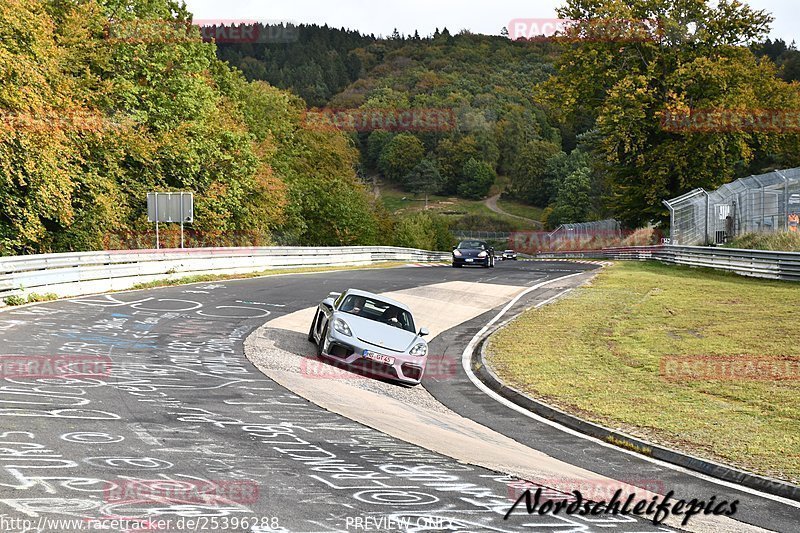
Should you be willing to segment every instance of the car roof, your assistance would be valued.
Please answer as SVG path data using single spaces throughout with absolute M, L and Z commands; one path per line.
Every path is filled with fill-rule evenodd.
M 374 299 L 398 307 L 411 313 L 410 308 L 404 304 L 395 300 L 373 293 L 366 291 L 355 289 L 349 289 L 345 292 L 347 296 L 362 296 L 368 298 Z

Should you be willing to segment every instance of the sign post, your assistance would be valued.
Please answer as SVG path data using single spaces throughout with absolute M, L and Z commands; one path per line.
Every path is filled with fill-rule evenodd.
M 154 204 L 155 214 L 154 221 L 155 219 L 156 235 L 156 249 L 160 249 L 159 236 L 159 228 L 158 205 L 158 200 L 157 202 L 158 193 L 154 193 L 155 199 Z
M 189 192 L 175 192 L 159 193 L 153 192 L 147 194 L 147 201 L 148 221 L 156 223 L 156 249 L 160 249 L 159 228 L 159 222 L 172 223 L 179 222 L 181 229 L 181 248 L 184 248 L 184 223 L 193 223 L 193 193 Z

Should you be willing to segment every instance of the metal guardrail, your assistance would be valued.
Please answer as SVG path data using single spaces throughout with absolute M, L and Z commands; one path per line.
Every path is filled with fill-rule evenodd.
M 297 247 L 211 248 L 91 252 L 0 257 L 0 298 L 31 293 L 53 293 L 59 296 L 75 296 L 130 288 L 138 283 L 203 274 L 241 274 L 276 268 L 366 265 L 387 261 L 410 262 L 432 262 L 450 260 L 450 253 L 391 247 L 346 247 L 312 248 Z
M 536 258 L 596 258 L 622 260 L 656 260 L 666 263 L 709 268 L 734 272 L 744 276 L 793 281 L 800 281 L 800 253 L 691 246 L 647 246 L 643 247 L 629 247 L 569 252 L 539 253 Z

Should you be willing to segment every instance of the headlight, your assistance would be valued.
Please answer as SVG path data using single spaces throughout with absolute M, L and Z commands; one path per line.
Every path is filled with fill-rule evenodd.
M 352 337 L 352 333 L 347 323 L 343 320 L 337 317 L 333 322 L 333 326 L 334 330 L 346 336 Z
M 479 258 L 484 258 L 488 256 L 488 253 L 485 251 L 481 251 L 478 255 Z
M 453 255 L 457 257 L 461 257 L 462 255 L 462 253 L 457 249 L 453 251 Z
M 409 351 L 410 355 L 423 357 L 427 355 L 428 351 L 427 343 L 418 343 Z

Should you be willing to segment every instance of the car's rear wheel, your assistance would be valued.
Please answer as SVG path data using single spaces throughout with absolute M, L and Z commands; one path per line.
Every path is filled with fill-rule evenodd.
M 327 336 L 328 328 L 327 323 L 323 330 L 318 343 L 317 344 L 317 356 L 320 357 L 323 355 L 323 349 L 325 342 L 325 340 Z
M 315 315 L 308 333 L 308 341 L 314 343 L 316 342 L 314 338 L 314 332 L 316 327 L 317 321 L 318 311 Z

